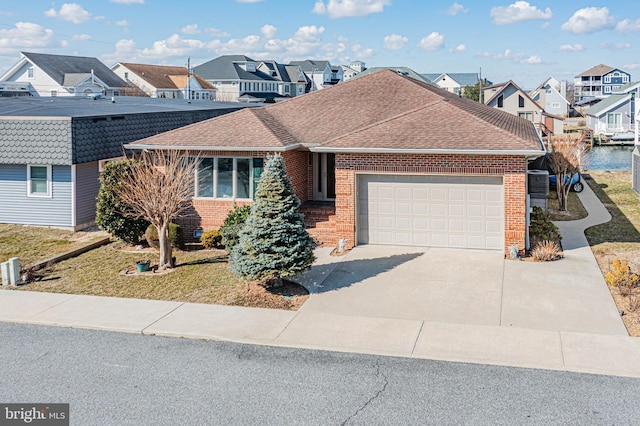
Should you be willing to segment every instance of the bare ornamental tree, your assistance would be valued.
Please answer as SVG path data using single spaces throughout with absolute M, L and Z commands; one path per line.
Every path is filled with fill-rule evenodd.
M 177 151 L 159 152 L 157 153 L 144 151 L 139 156 L 141 161 L 135 163 L 121 186 L 115 189 L 116 195 L 126 206 L 124 214 L 132 218 L 145 219 L 156 227 L 158 233 L 160 250 L 159 269 L 165 269 L 172 266 L 172 248 L 168 233 L 169 224 L 181 216 L 190 206 L 190 200 L 194 192 L 194 180 L 198 159 Z
M 552 139 L 550 142 L 551 153 L 550 157 L 551 161 L 551 165 L 555 173 L 556 179 L 556 188 L 558 199 L 559 211 L 567 211 L 567 199 L 569 191 L 572 185 L 572 179 L 575 174 L 579 172 L 584 160 L 585 149 L 583 144 L 580 139 L 572 139 L 567 137 L 565 138 Z

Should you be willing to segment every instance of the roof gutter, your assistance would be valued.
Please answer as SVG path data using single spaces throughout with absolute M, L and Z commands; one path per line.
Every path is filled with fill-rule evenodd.
M 467 155 L 514 155 L 539 156 L 545 153 L 544 145 L 541 145 L 541 150 L 493 150 L 485 149 L 481 150 L 469 149 L 405 149 L 383 148 L 342 148 L 318 146 L 309 148 L 310 152 L 327 153 L 365 153 L 398 154 L 433 154 L 444 155 L 448 154 Z
M 297 143 L 284 146 L 270 147 L 256 146 L 252 147 L 238 146 L 200 146 L 178 145 L 164 145 L 152 144 L 136 143 L 124 144 L 124 148 L 134 150 L 143 150 L 190 151 L 224 151 L 245 152 L 262 151 L 285 152 L 302 147 L 301 143 Z

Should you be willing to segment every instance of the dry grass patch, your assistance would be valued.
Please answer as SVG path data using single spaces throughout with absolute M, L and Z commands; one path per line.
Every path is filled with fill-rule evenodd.
M 585 233 L 602 272 L 604 276 L 608 272 L 613 261 L 617 259 L 626 261 L 633 272 L 640 273 L 640 198 L 631 187 L 631 173 L 619 171 L 612 172 L 602 171 L 590 171 L 585 179 L 612 216 L 612 221 L 587 229 Z M 618 288 L 609 286 L 610 290 L 619 310 L 624 310 L 626 314 L 622 317 L 630 336 L 640 336 L 640 312 L 630 312 L 628 298 L 621 295 Z
M 129 276 L 120 273 L 139 260 L 148 258 L 157 263 L 158 253 L 127 251 L 118 249 L 115 242 L 52 266 L 41 281 L 20 287 L 22 290 L 75 294 L 176 301 L 200 303 L 249 306 L 284 309 L 297 309 L 308 297 L 307 292 L 298 288 L 297 294 L 282 294 L 272 293 L 255 284 L 248 284 L 234 276 L 228 269 L 227 254 L 221 250 L 176 251 L 177 265 L 171 273 Z
M 0 224 L 0 263 L 12 257 L 18 257 L 22 266 L 72 250 L 105 237 L 107 233 L 94 229 L 76 232 L 50 228 L 18 225 Z
M 577 193 L 570 191 L 567 200 L 567 211 L 560 211 L 559 209 L 557 192 L 555 188 L 551 188 L 548 195 L 547 200 L 548 213 L 551 220 L 554 221 L 562 221 L 577 220 L 585 218 L 588 214 L 579 198 Z

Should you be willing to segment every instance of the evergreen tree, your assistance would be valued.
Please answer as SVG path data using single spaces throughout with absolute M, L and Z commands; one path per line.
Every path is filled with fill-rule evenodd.
M 268 158 L 257 188 L 255 200 L 251 207 L 251 212 L 239 236 L 239 241 L 234 247 L 230 256 L 230 269 L 237 275 L 245 279 L 258 280 L 265 280 L 267 284 L 276 286 L 281 285 L 281 278 L 298 274 L 308 269 L 315 259 L 314 252 L 314 242 L 306 230 L 302 214 L 297 211 L 300 203 L 286 174 L 284 160 L 279 154 Z
M 122 184 L 123 180 L 127 177 L 135 160 L 123 160 L 107 162 L 99 178 L 101 184 L 97 198 L 96 215 L 96 224 L 102 229 L 107 231 L 116 238 L 124 242 L 131 244 L 137 243 L 141 238 L 149 224 L 148 220 L 140 219 L 134 219 L 125 215 L 126 205 L 120 201 L 115 192 Z

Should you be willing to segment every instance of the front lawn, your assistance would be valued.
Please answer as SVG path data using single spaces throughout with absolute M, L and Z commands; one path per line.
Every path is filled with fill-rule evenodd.
M 125 269 L 130 268 L 139 260 L 150 259 L 152 264 L 157 263 L 159 254 L 151 249 L 143 251 L 124 250 L 121 243 L 111 243 L 73 258 L 57 263 L 39 273 L 44 276 L 41 280 L 16 288 L 20 290 L 162 300 L 260 307 L 297 310 L 309 296 L 301 286 L 288 284 L 271 292 L 254 282 L 246 282 L 238 278 L 228 270 L 227 253 L 221 250 L 174 251 L 178 264 L 171 272 L 135 276 L 121 274 Z M 0 257 L 19 257 L 20 263 L 24 265 L 51 257 L 95 240 L 96 232 L 91 238 L 83 234 L 46 228 L 0 225 Z M 97 233 L 101 238 L 105 233 Z
M 612 221 L 589 228 L 585 233 L 593 252 L 604 275 L 609 272 L 611 264 L 615 259 L 626 260 L 633 272 L 640 275 L 640 200 L 638 195 L 631 187 L 631 172 L 590 171 L 585 180 L 590 186 L 612 216 Z M 640 309 L 634 313 L 629 311 L 628 300 L 620 295 L 617 288 L 609 287 L 619 310 L 624 310 L 623 319 L 630 334 L 634 336 L 640 336 Z M 640 288 L 635 290 L 640 293 Z

